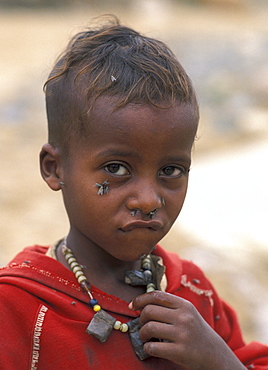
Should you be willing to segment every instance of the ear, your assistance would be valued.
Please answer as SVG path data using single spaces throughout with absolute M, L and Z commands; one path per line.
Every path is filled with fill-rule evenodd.
M 44 144 L 41 150 L 40 155 L 40 171 L 42 176 L 44 180 L 52 190 L 57 191 L 61 189 L 60 180 L 61 168 L 60 159 L 60 155 L 58 149 L 57 149 L 50 144 Z

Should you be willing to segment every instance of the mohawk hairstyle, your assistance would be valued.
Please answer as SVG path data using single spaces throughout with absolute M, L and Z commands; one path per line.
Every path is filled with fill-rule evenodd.
M 88 29 L 74 36 L 54 67 L 45 85 L 47 113 L 49 134 L 49 142 L 55 146 L 66 146 L 75 132 L 81 137 L 86 128 L 85 122 L 96 99 L 102 96 L 116 97 L 116 108 L 121 108 L 129 103 L 144 104 L 151 104 L 160 108 L 170 107 L 176 101 L 183 103 L 192 103 L 197 106 L 196 97 L 190 79 L 176 57 L 164 43 L 155 39 L 144 36 L 130 28 L 121 25 L 115 16 L 110 16 L 109 21 L 105 24 L 96 29 Z

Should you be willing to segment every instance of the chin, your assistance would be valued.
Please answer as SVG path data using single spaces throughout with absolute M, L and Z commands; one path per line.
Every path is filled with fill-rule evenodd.
M 143 258 L 147 255 L 151 253 L 155 248 L 155 244 L 153 247 L 149 248 L 144 248 L 136 253 L 131 254 L 131 255 L 129 254 L 123 258 L 120 259 L 123 261 L 127 261 L 132 262 L 130 261 L 135 261 L 139 260 Z

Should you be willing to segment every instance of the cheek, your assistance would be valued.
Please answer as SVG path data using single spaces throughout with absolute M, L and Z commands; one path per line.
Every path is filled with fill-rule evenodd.
M 68 213 L 70 220 L 74 218 L 74 217 L 84 219 L 86 213 L 90 211 L 91 207 L 90 204 L 90 200 L 92 197 L 92 193 L 91 193 L 82 187 L 84 186 L 73 186 L 73 184 L 69 183 L 67 184 L 66 185 L 66 189 L 63 189 L 63 199 L 67 213 Z
M 171 218 L 177 218 L 183 206 L 185 199 L 187 191 L 187 185 L 184 185 L 186 186 L 179 190 L 178 190 L 166 199 L 168 208 L 170 215 Z

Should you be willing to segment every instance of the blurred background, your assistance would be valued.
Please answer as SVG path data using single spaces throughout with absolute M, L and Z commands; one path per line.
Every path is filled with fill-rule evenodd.
M 165 248 L 176 252 L 184 258 L 190 259 L 203 268 L 224 299 L 230 302 L 237 310 L 246 340 L 257 340 L 268 343 L 268 233 L 267 229 L 268 211 L 268 45 L 268 2 L 264 0 L 115 0 L 111 1 L 45 0 L 0 0 L 0 199 L 0 266 L 4 265 L 24 246 L 36 243 L 49 244 L 65 235 L 68 227 L 60 193 L 53 193 L 41 180 L 38 167 L 38 152 L 47 139 L 43 86 L 57 56 L 64 48 L 70 37 L 88 25 L 93 17 L 106 13 L 114 13 L 125 24 L 147 35 L 161 39 L 172 48 L 194 82 L 201 108 L 201 123 L 194 150 L 189 189 L 184 208 L 172 230 L 162 243 Z

